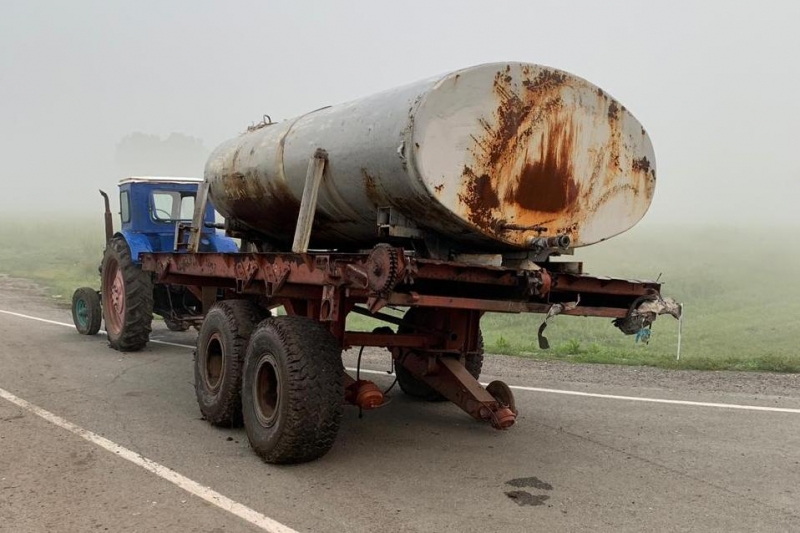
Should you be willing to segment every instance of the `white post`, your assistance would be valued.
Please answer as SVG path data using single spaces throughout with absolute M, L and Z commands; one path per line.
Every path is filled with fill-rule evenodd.
M 298 218 L 292 249 L 292 253 L 306 253 L 309 245 L 311 231 L 314 219 L 319 189 L 324 172 L 328 156 L 326 151 L 318 147 L 311 159 L 310 157 Z
M 198 251 L 204 222 L 204 217 L 208 199 L 208 182 L 204 180 L 199 186 L 195 200 L 195 204 L 188 246 L 188 253 L 194 253 Z
M 676 360 L 680 360 L 681 349 L 682 337 L 682 327 L 684 310 L 683 308 L 683 304 L 680 304 L 679 310 L 678 327 L 678 332 L 677 349 Z

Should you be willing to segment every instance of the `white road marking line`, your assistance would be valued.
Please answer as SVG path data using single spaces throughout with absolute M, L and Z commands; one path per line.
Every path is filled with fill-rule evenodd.
M 800 408 L 788 408 L 722 403 L 692 401 L 628 396 L 544 388 L 514 385 L 509 385 L 510 389 L 532 392 L 536 392 L 577 396 L 652 403 L 680 405 L 741 410 L 787 413 L 800 414 Z M 62 326 L 75 327 L 71 324 L 8 311 L 0 310 L 0 312 L 19 317 Z M 195 346 L 156 340 L 151 340 L 151 342 L 179 347 L 194 349 Z M 384 371 L 371 370 L 362 368 L 361 373 L 386 376 L 391 375 Z M 346 367 L 347 371 L 355 372 L 357 368 L 351 367 Z M 486 382 L 481 384 L 485 386 Z
M 270 533 L 297 533 L 296 531 L 260 513 L 184 476 L 173 470 L 103 437 L 72 423 L 5 390 L 0 387 L 0 397 L 41 418 L 86 440 L 146 470 L 217 507 L 230 513 L 261 529 Z
M 74 328 L 74 324 L 46 319 L 34 316 L 4 310 L 0 310 L 0 313 L 41 322 L 56 325 Z M 195 345 L 190 345 L 175 343 L 153 339 L 150 339 L 151 342 L 158 344 L 173 346 L 177 347 L 194 349 Z M 107 331 L 100 329 L 99 333 L 105 334 Z
M 609 399 L 655 403 L 708 407 L 758 411 L 778 412 L 800 414 L 800 408 L 786 408 L 748 405 L 680 400 L 626 396 L 556 389 L 513 385 L 509 385 L 510 389 L 525 391 L 578 396 Z M 370 370 L 362 368 L 361 373 L 387 376 L 392 375 L 384 371 L 380 371 Z M 357 369 L 353 367 L 346 367 L 347 370 L 355 373 Z M 483 387 L 489 384 L 485 382 L 482 382 Z
M 33 316 L 15 312 L 4 310 L 0 310 L 0 314 L 1 313 L 9 315 L 33 320 L 56 325 L 72 327 L 76 327 L 72 324 L 51 320 Z

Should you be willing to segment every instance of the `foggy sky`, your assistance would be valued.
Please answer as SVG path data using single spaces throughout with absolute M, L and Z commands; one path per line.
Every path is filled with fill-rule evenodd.
M 605 89 L 634 113 L 651 134 L 657 157 L 658 181 L 654 203 L 646 219 L 651 222 L 704 222 L 751 225 L 800 224 L 800 2 L 574 2 L 292 1 L 212 2 L 208 1 L 48 2 L 0 0 L 0 210 L 4 213 L 100 212 L 98 188 L 113 189 L 121 177 L 114 151 L 121 138 L 134 132 L 165 137 L 174 132 L 202 139 L 207 150 L 236 135 L 267 112 L 275 121 L 448 71 L 481 63 L 512 60 L 539 63 L 570 71 Z M 202 176 L 202 160 L 193 173 Z

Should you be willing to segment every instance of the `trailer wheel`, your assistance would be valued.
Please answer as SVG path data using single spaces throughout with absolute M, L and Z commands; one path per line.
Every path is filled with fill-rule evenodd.
M 213 425 L 230 427 L 241 425 L 241 386 L 244 357 L 250 336 L 255 326 L 263 316 L 263 312 L 252 302 L 245 300 L 228 300 L 215 303 L 206 314 L 198 334 L 194 368 L 196 396 L 200 410 L 205 419 Z
M 444 401 L 447 399 L 426 383 L 418 379 L 402 365 L 398 364 L 395 369 L 398 384 L 405 394 L 428 401 Z M 479 329 L 477 351 L 466 355 L 464 365 L 468 372 L 477 380 L 481 374 L 484 357 L 484 344 L 482 334 Z M 412 308 L 404 315 L 404 320 L 416 324 L 423 324 L 430 323 L 434 309 Z M 414 328 L 402 325 L 398 329 L 399 333 L 413 333 Z
M 153 314 L 153 282 L 150 274 L 142 270 L 140 266 L 133 263 L 128 245 L 124 238 L 118 236 L 113 238 L 106 244 L 101 271 L 102 285 L 102 305 L 109 346 L 120 351 L 138 351 L 145 347 L 149 339 Z
M 344 370 L 341 359 L 341 349 L 335 337 L 322 325 L 310 319 L 297 316 L 281 316 L 267 319 L 258 326 L 251 337 L 246 356 L 242 392 L 242 411 L 248 439 L 255 452 L 267 463 L 300 463 L 317 459 L 330 450 L 338 432 L 343 412 L 344 386 Z
M 83 335 L 96 335 L 101 328 L 102 312 L 100 297 L 95 289 L 83 287 L 78 289 L 73 293 L 72 302 L 72 315 L 74 324 L 78 332 Z

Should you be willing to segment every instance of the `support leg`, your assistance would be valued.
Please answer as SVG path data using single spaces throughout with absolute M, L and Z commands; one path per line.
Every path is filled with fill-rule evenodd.
M 300 208 L 292 249 L 292 253 L 306 253 L 308 249 L 309 241 L 315 213 L 319 188 L 324 172 L 328 156 L 324 149 L 318 148 L 311 159 L 310 159 L 302 198 Z
M 507 429 L 515 423 L 516 415 L 509 404 L 514 402 L 504 403 L 484 389 L 457 358 L 408 351 L 401 355 L 398 362 L 411 372 L 416 378 L 424 382 L 477 420 L 488 421 L 497 429 Z

